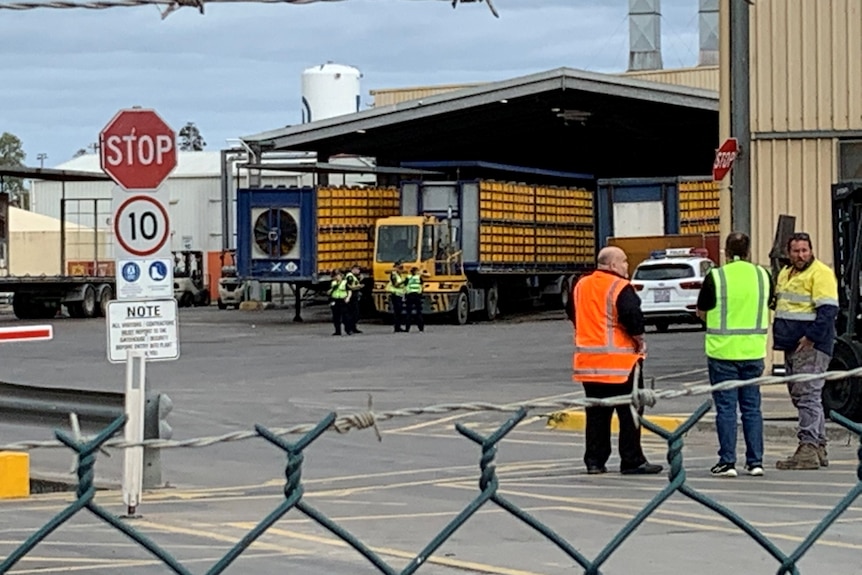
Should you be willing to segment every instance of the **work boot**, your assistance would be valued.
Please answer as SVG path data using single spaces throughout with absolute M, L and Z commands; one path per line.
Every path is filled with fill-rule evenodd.
M 821 467 L 828 467 L 829 463 L 827 451 L 825 445 L 819 445 L 818 448 L 818 454 L 819 462 Z
M 817 445 L 806 443 L 801 443 L 798 447 L 794 455 L 786 459 L 776 462 L 777 469 L 782 470 L 815 470 L 820 468 L 820 463 Z

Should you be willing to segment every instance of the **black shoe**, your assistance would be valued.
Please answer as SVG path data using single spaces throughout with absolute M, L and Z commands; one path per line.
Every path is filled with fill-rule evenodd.
M 621 469 L 620 473 L 625 475 L 634 474 L 639 474 L 643 475 L 652 474 L 658 474 L 663 470 L 663 466 L 646 462 L 637 467 L 625 469 Z
M 336 332 L 330 335 L 334 336 L 340 336 L 343 334 L 340 332 Z
M 603 474 L 608 472 L 606 466 L 587 466 L 587 474 L 592 475 Z
M 725 463 L 719 462 L 710 469 L 710 473 L 714 476 L 731 477 L 737 477 L 738 473 L 735 467 L 735 463 Z M 762 467 L 761 470 L 762 473 Z
M 360 331 L 362 330 L 356 329 L 352 332 L 355 334 L 361 334 L 364 332 Z

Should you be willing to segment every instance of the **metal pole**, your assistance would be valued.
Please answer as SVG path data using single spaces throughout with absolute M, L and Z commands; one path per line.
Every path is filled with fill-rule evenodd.
M 60 275 L 66 275 L 65 265 L 66 261 L 66 198 L 65 179 L 61 183 L 61 193 L 60 216 L 60 267 Z
M 94 241 L 94 275 L 98 275 L 99 254 L 98 253 L 99 248 L 98 233 L 98 199 L 93 199 L 93 219 Z
M 232 161 L 229 165 L 228 158 L 231 150 L 221 149 L 221 188 L 222 214 L 222 250 L 226 251 L 230 249 L 230 197 L 229 190 L 232 178 L 231 171 Z
M 750 107 L 749 44 L 750 5 L 748 0 L 730 0 L 730 93 L 731 130 L 741 150 L 732 169 L 732 227 L 736 231 L 751 235 L 751 158 Z

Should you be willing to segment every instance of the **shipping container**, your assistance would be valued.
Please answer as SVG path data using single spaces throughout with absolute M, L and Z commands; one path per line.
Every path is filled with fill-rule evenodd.
M 428 314 L 450 314 L 455 323 L 464 324 L 471 313 L 480 313 L 487 319 L 494 319 L 502 305 L 518 300 L 540 298 L 565 306 L 573 274 L 593 268 L 596 248 L 592 191 L 582 187 L 561 187 L 489 180 L 403 182 L 401 188 L 401 216 L 384 219 L 377 223 L 374 298 L 377 311 L 388 312 L 386 285 L 392 266 L 400 262 L 408 269 L 415 266 L 425 273 L 424 312 Z
M 399 192 L 397 187 L 317 187 L 246 188 L 237 190 L 237 242 L 236 261 L 239 277 L 266 283 L 288 283 L 301 288 L 328 289 L 332 271 L 357 265 L 365 271 L 371 271 L 374 226 L 376 219 L 399 214 Z

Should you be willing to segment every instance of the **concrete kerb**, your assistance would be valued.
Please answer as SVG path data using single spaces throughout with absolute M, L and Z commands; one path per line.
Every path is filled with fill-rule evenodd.
M 547 427 L 554 430 L 581 432 L 585 431 L 586 421 L 586 413 L 582 410 L 569 410 L 571 411 L 556 412 L 548 415 Z M 764 438 L 792 441 L 796 441 L 796 418 L 777 418 L 771 419 L 767 416 L 764 420 Z M 673 431 L 686 420 L 687 416 L 675 415 L 646 415 L 645 419 L 658 426 L 669 431 Z M 829 441 L 842 441 L 853 440 L 850 433 L 845 429 L 837 424 L 827 421 L 826 432 Z M 715 427 L 714 416 L 708 415 L 693 427 L 690 433 L 704 433 L 715 434 Z M 619 426 L 617 417 L 615 412 L 612 419 L 612 433 L 619 433 Z M 645 428 L 641 431 L 645 434 L 653 434 Z

